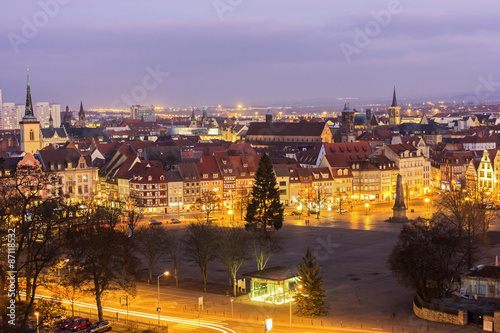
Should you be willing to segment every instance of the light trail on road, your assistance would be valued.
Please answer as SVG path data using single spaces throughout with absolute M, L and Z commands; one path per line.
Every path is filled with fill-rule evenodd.
M 205 319 L 198 318 L 194 319 L 190 319 L 168 316 L 160 315 L 160 320 L 172 323 L 180 324 L 184 325 L 188 325 L 194 329 L 201 327 L 212 330 L 224 333 L 236 333 L 235 331 L 229 328 L 224 326 L 218 322 Z M 128 311 L 129 316 L 133 316 L 141 318 L 157 320 L 159 315 L 155 315 L 141 312 L 133 311 Z M 103 311 L 122 314 L 126 316 L 127 312 L 119 308 L 103 307 Z M 93 309 L 97 311 L 97 307 L 92 304 L 76 301 L 72 304 L 78 306 L 85 308 Z M 43 298 L 47 299 L 56 300 L 62 303 L 66 304 L 71 305 L 70 301 L 43 295 L 36 295 L 37 298 Z M 19 293 L 24 296 L 26 293 Z

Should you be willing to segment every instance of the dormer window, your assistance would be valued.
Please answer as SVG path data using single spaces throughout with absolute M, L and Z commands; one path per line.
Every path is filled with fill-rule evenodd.
M 162 181 L 164 180 L 164 176 L 162 174 L 160 177 L 161 182 Z
M 218 178 L 218 174 L 217 173 L 213 173 L 213 178 Z
M 208 174 L 203 174 L 203 178 L 207 179 L 208 178 Z
M 72 167 L 72 163 L 70 162 L 68 162 L 67 167 L 69 169 L 73 168 Z
M 342 175 L 342 171 L 340 168 L 338 171 L 338 175 Z
M 346 169 L 344 169 L 344 175 L 348 175 L 348 170 Z
M 152 181 L 152 176 L 148 176 L 148 181 Z
M 228 162 L 224 159 L 222 159 L 223 164 L 226 165 L 227 163 Z
M 246 167 L 244 168 L 248 167 L 248 164 L 243 164 L 243 167 Z
M 229 173 L 232 173 L 234 171 L 231 169 L 229 169 Z

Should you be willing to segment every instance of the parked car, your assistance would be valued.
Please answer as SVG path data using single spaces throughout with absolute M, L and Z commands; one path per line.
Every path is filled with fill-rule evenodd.
M 92 323 L 89 318 L 83 318 L 85 319 L 80 319 L 72 324 L 70 326 L 70 330 L 73 331 L 84 330 L 88 328 Z
M 336 210 L 336 212 L 341 213 L 347 213 L 348 211 L 346 209 L 340 208 Z
M 298 216 L 302 215 L 302 210 L 295 210 L 293 211 L 292 211 L 291 215 L 294 216 Z
M 70 326 L 75 322 L 82 318 L 81 316 L 75 316 L 68 318 L 60 323 L 59 327 L 64 330 L 69 329 Z
M 172 219 L 171 219 L 170 223 L 173 224 L 177 224 L 182 222 L 178 219 L 174 218 Z
M 316 214 L 319 213 L 315 210 L 310 210 L 309 213 L 312 214 Z
M 286 212 L 285 213 L 284 211 L 283 216 L 289 216 L 290 214 Z
M 67 319 L 67 317 L 63 315 L 57 315 L 55 316 L 51 316 L 50 318 L 43 322 L 43 326 L 46 327 L 50 327 L 59 325 L 60 323 L 66 319 Z
M 152 225 L 161 225 L 162 223 L 161 221 L 153 219 L 151 219 L 150 221 L 149 219 L 149 224 Z
M 109 321 L 103 321 L 92 324 L 88 329 L 87 327 L 87 333 L 93 333 L 110 331 L 112 329 L 111 322 Z

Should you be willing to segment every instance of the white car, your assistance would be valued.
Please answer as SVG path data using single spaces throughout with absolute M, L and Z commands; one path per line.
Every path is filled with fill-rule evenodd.
M 346 209 L 340 208 L 336 210 L 336 212 L 341 213 L 347 213 L 348 211 Z
M 152 225 L 161 225 L 162 223 L 163 222 L 154 219 L 150 219 L 152 220 L 149 220 L 149 224 Z

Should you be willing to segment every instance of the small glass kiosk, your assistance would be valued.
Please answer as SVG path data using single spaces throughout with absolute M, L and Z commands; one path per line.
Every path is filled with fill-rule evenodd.
M 290 301 L 295 294 L 295 289 L 294 287 L 297 282 L 297 276 L 295 270 L 285 267 L 277 266 L 258 271 L 243 274 L 243 276 L 250 277 L 250 300 L 259 302 L 263 302 L 277 304 L 282 304 Z

